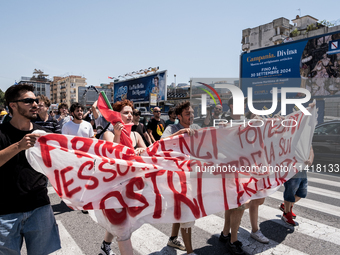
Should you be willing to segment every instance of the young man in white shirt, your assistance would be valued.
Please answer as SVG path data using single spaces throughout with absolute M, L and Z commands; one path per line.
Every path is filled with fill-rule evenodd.
M 73 118 L 73 120 L 68 122 L 63 125 L 62 130 L 62 134 L 78 136 L 83 137 L 94 138 L 94 132 L 91 123 L 88 122 L 83 120 L 83 109 L 84 109 L 82 105 L 76 102 L 72 104 L 70 108 L 70 112 Z
M 73 119 L 72 121 L 69 121 L 64 124 L 62 128 L 62 134 L 77 136 L 82 137 L 94 138 L 94 132 L 91 123 L 88 122 L 83 120 L 83 113 L 84 107 L 80 104 L 76 102 L 71 105 L 70 110 L 70 114 L 72 115 Z M 83 213 L 87 215 L 88 211 L 82 210 Z

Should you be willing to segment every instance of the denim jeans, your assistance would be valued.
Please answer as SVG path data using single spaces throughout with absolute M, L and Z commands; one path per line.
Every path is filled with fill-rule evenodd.
M 0 255 L 16 255 L 20 254 L 21 246 L 22 248 L 23 238 L 25 238 L 25 241 L 28 255 L 45 255 L 53 252 L 61 248 L 58 227 L 55 220 L 51 206 L 52 205 L 46 205 L 28 212 L 7 214 L 5 215 L 0 215 Z

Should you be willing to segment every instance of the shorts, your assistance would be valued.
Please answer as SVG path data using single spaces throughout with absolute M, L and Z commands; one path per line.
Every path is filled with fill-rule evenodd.
M 13 255 L 19 255 L 23 242 L 23 237 L 25 240 L 27 251 L 27 255 L 45 255 L 53 252 L 61 248 L 58 227 L 50 204 L 45 206 L 39 207 L 29 212 L 0 215 L 0 254 Z
M 307 177 L 307 171 L 302 170 L 304 171 L 300 171 L 290 179 L 286 182 L 284 184 L 285 188 L 284 195 L 284 200 L 290 202 L 295 202 L 295 195 L 301 198 L 305 198 L 307 195 L 307 188 L 308 184 Z
M 180 227 L 185 229 L 190 228 L 192 228 L 194 226 L 195 222 L 196 221 L 189 221 L 191 222 L 180 223 Z

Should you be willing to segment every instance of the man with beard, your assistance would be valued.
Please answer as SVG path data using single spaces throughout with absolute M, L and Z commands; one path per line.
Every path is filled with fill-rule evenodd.
M 222 105 L 219 104 L 214 107 L 213 114 L 212 112 L 212 108 L 208 109 L 206 117 L 203 124 L 203 127 L 214 126 L 214 119 L 220 120 L 221 119 L 226 119 L 228 120 L 225 112 L 223 112 L 223 108 Z
M 70 108 L 70 112 L 73 118 L 73 120 L 65 123 L 62 128 L 62 134 L 77 136 L 81 137 L 94 138 L 94 133 L 92 125 L 88 122 L 83 120 L 83 112 L 84 108 L 80 103 L 76 102 L 72 104 Z M 81 213 L 88 214 L 88 211 L 84 210 L 83 209 Z
M 72 104 L 70 108 L 70 112 L 73 118 L 73 120 L 68 122 L 63 125 L 62 130 L 62 134 L 77 136 L 83 137 L 94 138 L 94 132 L 92 126 L 89 122 L 83 120 L 83 109 L 84 109 L 82 105 L 76 102 Z
M 38 134 L 31 134 L 35 130 L 47 130 L 30 121 L 37 117 L 38 105 L 38 100 L 33 93 L 34 89 L 32 85 L 22 84 L 10 86 L 5 93 L 5 101 L 13 118 L 8 122 L 0 125 L 0 198 L 1 202 L 0 211 L 0 254 L 20 254 L 24 237 L 27 249 L 27 254 L 49 254 L 61 248 L 58 228 L 53 213 L 47 191 L 47 178 L 42 174 L 35 171 L 29 164 L 24 152 L 35 144 Z

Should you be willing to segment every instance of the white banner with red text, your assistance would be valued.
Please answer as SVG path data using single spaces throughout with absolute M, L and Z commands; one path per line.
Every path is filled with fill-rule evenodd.
M 276 191 L 284 182 L 294 176 L 296 172 L 305 168 L 304 162 L 308 159 L 317 116 L 315 107 L 310 110 L 313 116 L 307 116 L 300 112 L 293 113 L 284 119 L 268 119 L 261 122 L 247 121 L 232 126 L 200 129 L 192 137 L 186 134 L 160 140 L 152 145 L 140 156 L 135 155 L 134 150 L 125 146 L 106 141 L 58 134 L 41 134 L 34 147 L 26 151 L 26 157 L 34 169 L 46 175 L 58 194 L 69 207 L 76 210 L 95 210 L 98 222 L 120 240 L 127 240 L 133 231 L 145 223 L 164 223 L 187 222 L 218 212 L 238 207 L 250 199 L 265 197 Z

